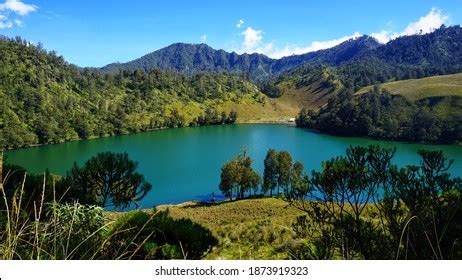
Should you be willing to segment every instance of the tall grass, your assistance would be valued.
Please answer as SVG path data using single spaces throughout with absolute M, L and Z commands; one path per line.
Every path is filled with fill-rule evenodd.
M 216 238 L 209 230 L 189 219 L 173 219 L 167 211 L 148 210 L 144 211 L 133 211 L 122 214 L 106 212 L 102 207 L 87 205 L 82 205 L 77 202 L 69 203 L 61 203 L 66 195 L 66 202 L 71 198 L 66 190 L 56 192 L 55 183 L 56 177 L 44 173 L 43 178 L 30 175 L 28 180 L 27 172 L 8 170 L 3 177 L 2 163 L 0 167 L 0 259 L 55 260 L 82 259 L 109 259 L 113 260 L 124 259 L 201 259 L 216 243 Z M 61 197 L 57 197 L 57 193 L 61 193 Z
M 39 201 L 32 201 L 32 205 L 26 205 L 24 188 L 27 177 L 26 173 L 21 184 L 10 197 L 6 192 L 4 186 L 11 175 L 10 171 L 5 176 L 0 187 L 2 202 L 0 216 L 0 258 L 5 260 L 12 259 L 73 259 L 88 258 L 95 255 L 100 244 L 100 240 L 104 235 L 104 231 L 113 223 L 105 218 L 103 209 L 92 206 L 84 206 L 77 203 L 59 205 L 59 200 L 54 197 L 52 202 L 45 201 L 45 190 L 46 186 L 45 175 L 41 189 L 41 196 Z
M 116 251 L 116 254 L 104 254 L 108 245 L 118 242 L 121 232 L 112 229 L 114 222 L 108 218 L 104 209 L 94 206 L 85 206 L 76 202 L 71 204 L 60 204 L 60 198 L 55 197 L 55 191 L 53 186 L 53 201 L 46 201 L 46 176 L 44 176 L 43 184 L 37 188 L 40 189 L 41 195 L 38 201 L 26 202 L 25 195 L 25 184 L 28 177 L 25 173 L 20 185 L 16 187 L 11 195 L 4 187 L 14 171 L 9 171 L 3 176 L 3 162 L 0 156 L 0 259 L 7 260 L 19 259 L 36 260 L 101 259 L 130 259 L 150 238 L 141 241 L 135 240 L 144 227 L 138 228 L 124 228 L 125 232 L 130 231 L 129 237 L 125 234 L 125 242 L 135 246 Z

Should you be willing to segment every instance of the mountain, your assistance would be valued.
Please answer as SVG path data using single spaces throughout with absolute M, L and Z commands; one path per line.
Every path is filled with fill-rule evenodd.
M 382 46 L 375 38 L 365 35 L 354 39 L 348 40 L 334 47 L 328 49 L 311 52 L 305 54 L 288 56 L 275 61 L 272 66 L 273 73 L 279 74 L 297 67 L 308 63 L 313 64 L 326 64 L 336 66 L 351 60 L 368 52 L 376 49 Z
M 351 59 L 368 50 L 377 48 L 380 44 L 374 39 L 368 36 L 363 36 L 356 39 L 352 39 L 330 49 L 313 52 L 301 55 L 295 55 L 278 59 L 272 59 L 264 55 L 255 53 L 251 54 L 238 54 L 234 52 L 230 53 L 223 50 L 216 50 L 205 44 L 193 44 L 177 43 L 151 53 L 140 58 L 126 63 L 114 63 L 103 67 L 102 70 L 108 72 L 117 72 L 120 70 L 141 70 L 147 72 L 154 68 L 158 68 L 165 71 L 173 70 L 188 75 L 193 75 L 202 72 L 218 72 L 229 71 L 248 75 L 253 81 L 260 82 L 276 76 L 283 72 L 309 62 L 314 62 L 332 64 L 338 64 Z
M 146 55 L 138 59 L 125 63 L 118 63 L 110 64 L 102 68 L 103 71 L 114 72 L 121 70 L 141 70 L 147 72 L 154 68 L 158 68 L 164 71 L 173 70 L 188 75 L 192 75 L 201 72 L 226 72 L 231 71 L 239 73 L 251 73 L 251 77 L 263 77 L 271 74 L 271 66 L 273 60 L 263 55 L 257 54 L 246 54 L 240 55 L 234 52 L 230 53 L 220 50 L 216 50 L 205 44 L 194 44 L 176 43 Z
M 223 50 L 216 50 L 204 44 L 193 44 L 177 43 L 146 55 L 130 62 L 109 64 L 101 69 L 107 72 L 117 72 L 121 70 L 136 70 L 149 71 L 155 68 L 163 70 L 173 70 L 190 76 L 202 72 L 233 72 L 246 75 L 253 81 L 259 83 L 276 78 L 286 72 L 303 66 L 307 64 L 322 64 L 346 68 L 347 63 L 352 68 L 362 67 L 361 63 L 375 65 L 372 76 L 381 76 L 385 79 L 401 79 L 412 78 L 413 74 L 409 74 L 412 67 L 418 78 L 439 74 L 455 73 L 461 71 L 462 59 L 462 28 L 458 26 L 447 27 L 443 26 L 429 34 L 406 36 L 400 37 L 383 45 L 373 38 L 365 35 L 358 38 L 346 41 L 332 48 L 299 55 L 294 55 L 277 59 L 273 59 L 261 54 L 245 54 L 229 53 Z M 379 82 L 387 81 L 376 77 Z M 399 72 L 406 72 L 406 76 Z M 366 86 L 362 82 L 359 86 Z
M 112 64 L 100 69 L 82 69 L 68 63 L 63 58 L 20 39 L 0 38 L 0 148 L 11 148 L 106 136 L 168 127 L 191 126 L 209 123 L 218 123 L 225 118 L 216 116 L 236 111 L 240 121 L 275 121 L 295 116 L 303 107 L 317 112 L 321 108 L 336 109 L 320 114 L 330 119 L 318 118 L 320 124 L 332 124 L 323 120 L 332 120 L 334 124 L 343 116 L 350 116 L 349 106 L 355 92 L 366 86 L 401 80 L 421 78 L 462 72 L 462 30 L 461 26 L 442 27 L 429 34 L 400 37 L 384 45 L 367 36 L 347 41 L 333 48 L 301 55 L 295 55 L 275 60 L 259 54 L 237 54 L 213 49 L 206 45 L 175 44 L 125 64 Z M 449 135 L 460 123 L 458 117 L 449 121 L 438 119 L 437 124 L 451 123 L 446 127 L 435 126 L 449 132 L 440 135 Z M 415 120 L 419 119 L 419 110 L 450 108 L 445 101 L 445 106 L 428 108 L 420 103 L 415 104 Z M 432 104 L 434 96 L 440 96 L 446 93 L 432 91 L 426 100 Z M 358 112 L 364 113 L 363 125 L 368 123 L 367 112 L 360 111 L 361 103 L 356 100 Z M 401 124 L 405 127 L 412 115 L 406 115 Z M 339 94 L 346 97 L 335 104 L 335 99 Z M 332 106 L 324 106 L 333 98 Z M 345 105 L 338 116 L 337 109 Z M 445 137 L 435 136 L 438 142 Z M 389 109 L 384 102 L 384 112 Z M 457 112 L 458 108 L 445 111 Z M 433 132 L 425 135 L 436 136 Z
M 376 48 L 363 51 L 339 63 L 334 61 L 325 64 L 315 63 L 316 61 L 299 66 L 284 72 L 278 79 L 279 81 L 289 79 L 295 84 L 306 84 L 316 67 L 330 68 L 330 72 L 335 73 L 337 79 L 347 88 L 356 91 L 365 86 L 400 80 L 417 79 L 438 75 L 444 75 L 462 72 L 462 30 L 461 26 L 446 27 L 442 27 L 429 34 L 400 37 Z
M 300 108 L 284 105 L 284 100 L 271 100 L 259 91 L 253 83 L 239 76 L 228 73 L 206 73 L 189 77 L 180 74 L 154 70 L 147 73 L 140 71 L 127 71 L 123 73 L 105 74 L 93 69 L 81 69 L 66 62 L 63 58 L 19 38 L 11 39 L 0 36 L 0 149 L 55 143 L 149 130 L 168 127 L 192 126 L 235 121 L 235 114 L 231 119 L 231 111 L 237 112 L 239 121 L 266 119 L 277 120 L 294 116 Z
M 363 56 L 374 56 L 389 63 L 419 66 L 426 67 L 431 67 L 435 66 L 442 67 L 446 67 L 450 65 L 462 64 L 462 28 L 458 26 L 447 27 L 443 26 L 431 33 L 420 35 L 405 36 L 395 39 L 371 52 L 366 52 Z

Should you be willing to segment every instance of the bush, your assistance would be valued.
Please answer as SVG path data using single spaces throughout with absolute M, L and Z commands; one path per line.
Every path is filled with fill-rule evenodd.
M 187 219 L 183 219 L 175 220 L 170 217 L 168 211 L 160 212 L 154 212 L 152 215 L 142 211 L 133 211 L 126 214 L 119 219 L 108 234 L 108 240 L 103 252 L 103 258 L 108 259 L 112 259 L 116 256 L 120 256 L 125 259 L 200 259 L 213 246 L 217 244 L 217 240 L 209 230 Z

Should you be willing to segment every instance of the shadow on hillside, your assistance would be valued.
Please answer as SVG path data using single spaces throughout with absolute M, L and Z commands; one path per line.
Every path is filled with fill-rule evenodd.
M 194 203 L 195 204 L 182 206 L 182 208 L 191 209 L 203 207 L 212 207 L 219 206 L 240 201 L 252 200 L 257 199 L 265 198 L 269 198 L 271 197 L 267 196 L 261 194 L 259 195 L 254 195 L 250 196 L 240 199 L 233 198 L 232 200 L 228 199 L 216 202 L 215 202 L 195 201 Z M 273 198 L 277 198 L 277 196 L 273 196 Z

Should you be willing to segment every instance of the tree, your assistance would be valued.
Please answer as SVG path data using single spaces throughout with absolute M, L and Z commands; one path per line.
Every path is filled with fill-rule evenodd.
M 261 178 L 259 174 L 251 167 L 252 162 L 251 158 L 247 154 L 245 150 L 232 160 L 227 162 L 223 165 L 222 170 L 220 177 L 221 179 L 220 183 L 219 188 L 224 195 L 232 199 L 234 192 L 237 198 L 244 198 L 245 192 L 257 189 L 261 182 Z
M 233 191 L 238 188 L 239 179 L 238 181 L 239 174 L 236 174 L 239 172 L 239 168 L 236 160 L 231 160 L 233 161 L 226 162 L 223 166 L 221 170 L 220 181 L 219 188 L 223 195 L 231 199 L 232 199 Z
M 244 192 L 250 191 L 251 193 L 252 189 L 255 193 L 258 189 L 258 188 L 262 181 L 260 175 L 256 172 L 255 172 L 251 166 L 252 161 L 249 156 L 244 159 L 244 161 L 242 166 L 241 181 L 240 180 L 241 188 L 241 192 L 240 197 L 243 198 L 244 196 Z
M 104 152 L 99 153 L 88 160 L 83 167 L 79 167 L 75 162 L 73 167 L 68 173 L 61 183 L 65 188 L 69 188 L 68 200 L 77 200 L 81 203 L 101 206 L 106 207 L 126 208 L 132 203 L 137 203 L 152 189 L 152 185 L 144 180 L 144 176 L 136 172 L 138 163 L 130 160 L 127 153 L 120 153 Z
M 345 156 L 339 156 L 323 163 L 321 171 L 312 171 L 311 180 L 297 180 L 303 172 L 302 165 L 295 163 L 292 172 L 292 183 L 285 197 L 293 206 L 305 212 L 305 216 L 299 217 L 294 225 L 294 230 L 299 237 L 311 239 L 311 246 L 296 249 L 295 256 L 313 258 L 331 258 L 337 251 L 346 259 L 389 259 L 393 258 L 432 259 L 459 259 L 462 255 L 462 245 L 459 241 L 462 231 L 462 179 L 452 177 L 448 172 L 452 162 L 447 160 L 440 151 L 419 151 L 422 160 L 419 166 L 408 166 L 399 168 L 391 163 L 396 149 L 388 149 L 377 146 L 366 147 L 348 147 Z
M 227 117 L 226 123 L 229 124 L 235 123 L 238 117 L 238 115 L 236 111 L 231 111 L 229 114 L 228 119 Z
M 221 124 L 223 124 L 227 122 L 228 118 L 228 116 L 225 111 L 222 111 L 221 114 Z
M 279 194 L 280 190 L 280 186 L 281 187 L 287 188 L 288 187 L 290 183 L 292 164 L 292 158 L 289 152 L 285 151 L 282 151 L 278 153 L 278 163 L 277 167 L 278 173 L 278 186 L 277 191 Z
M 406 232 L 407 236 L 406 244 L 402 248 L 398 247 L 397 256 L 404 256 L 408 258 L 423 259 L 458 259 L 462 257 L 462 245 L 459 241 L 462 234 L 462 180 L 458 178 L 453 178 L 448 171 L 453 163 L 446 158 L 441 151 L 422 151 L 418 152 L 421 157 L 421 162 L 419 166 L 409 166 L 399 169 L 393 169 L 390 176 L 393 186 L 391 190 L 392 195 L 402 208 L 406 209 L 404 216 L 409 225 L 396 233 L 395 239 L 401 238 L 401 232 Z M 385 213 L 388 219 L 393 218 L 393 213 Z
M 290 189 L 286 189 L 285 196 L 292 194 L 300 195 L 301 192 L 303 194 L 308 192 L 310 187 L 310 181 L 308 176 L 304 170 L 304 166 L 303 165 L 300 161 L 296 161 L 293 166 L 291 171 L 290 184 Z
M 272 196 L 273 191 L 276 187 L 278 184 L 278 153 L 273 149 L 269 149 L 266 155 L 264 162 L 264 169 L 263 182 L 262 191 L 265 193 L 270 192 L 270 196 Z

